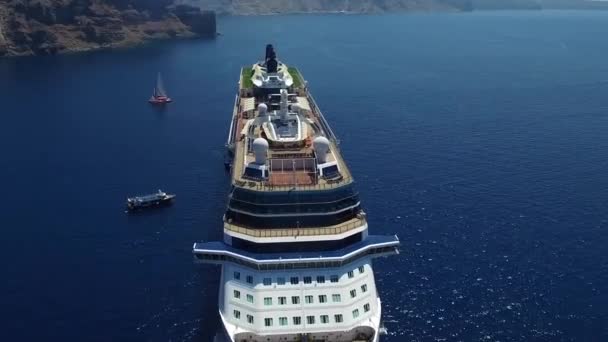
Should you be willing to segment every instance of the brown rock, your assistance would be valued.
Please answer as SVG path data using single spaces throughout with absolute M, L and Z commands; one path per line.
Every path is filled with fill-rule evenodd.
M 179 16 L 172 13 L 173 9 L 167 8 L 174 0 L 0 0 L 0 56 L 7 55 L 50 54 L 67 51 L 79 51 L 112 46 L 122 46 L 140 43 L 146 40 L 208 35 L 215 35 L 215 16 L 210 13 L 202 13 L 197 9 L 182 8 Z

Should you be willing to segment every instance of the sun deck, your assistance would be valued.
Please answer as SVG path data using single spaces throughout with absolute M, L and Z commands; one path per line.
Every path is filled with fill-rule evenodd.
M 229 142 L 233 152 L 232 179 L 235 186 L 261 191 L 310 190 L 330 189 L 346 185 L 353 181 L 352 176 L 340 153 L 339 143 L 308 90 L 306 84 L 297 69 L 290 67 L 286 77 L 293 78 L 293 85 L 283 93 L 270 93 L 257 94 L 253 91 L 250 72 L 242 71 L 239 83 L 239 94 L 236 99 Z M 265 159 L 261 162 L 255 151 L 255 141 L 260 137 L 268 142 Z M 327 139 L 327 150 L 321 159 L 314 145 L 319 136 Z M 259 107 L 262 103 L 263 111 Z

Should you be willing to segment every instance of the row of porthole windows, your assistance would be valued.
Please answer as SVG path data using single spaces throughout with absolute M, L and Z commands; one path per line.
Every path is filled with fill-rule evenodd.
M 304 298 L 304 302 L 307 304 L 314 304 L 314 295 L 305 295 Z M 276 298 L 279 305 L 287 305 L 287 296 L 280 296 Z M 327 303 L 328 299 L 327 295 L 323 294 L 318 296 L 318 303 Z M 341 294 L 332 294 L 332 302 L 337 303 L 341 302 Z M 291 304 L 295 305 L 300 304 L 300 296 L 291 296 Z M 264 297 L 264 305 L 269 306 L 273 305 L 273 297 Z M 238 290 L 233 290 L 233 297 L 236 299 L 241 299 L 241 292 Z M 246 300 L 250 303 L 254 304 L 254 297 L 250 294 L 246 294 Z M 350 297 L 354 299 L 357 295 L 357 290 L 353 288 L 350 292 Z M 367 292 L 368 288 L 366 283 L 360 286 L 362 293 Z
M 292 285 L 297 285 L 300 283 L 300 279 L 297 275 L 289 278 L 289 283 Z M 264 286 L 271 286 L 273 282 L 273 279 L 269 277 L 262 278 Z M 287 279 L 284 277 L 277 277 L 276 280 L 277 285 L 284 285 L 287 283 Z M 312 284 L 313 278 L 312 276 L 304 276 L 302 280 L 304 284 Z M 317 276 L 315 281 L 319 284 L 322 284 L 326 282 L 326 276 Z M 332 283 L 339 283 L 339 275 L 331 275 L 329 281 Z M 241 280 L 241 273 L 238 271 L 234 271 L 233 276 L 234 280 Z M 253 276 L 247 274 L 246 278 L 246 282 L 253 285 Z M 347 271 L 348 278 L 350 279 L 354 278 L 355 274 L 355 270 Z M 357 270 L 358 270 L 359 274 L 363 274 L 365 270 L 364 266 L 359 266 Z
M 310 325 L 317 324 L 316 317 L 317 316 L 312 315 L 308 316 L 305 316 L 306 320 L 306 323 Z M 330 323 L 330 319 L 329 315 L 319 315 L 319 322 L 322 324 L 326 324 Z M 292 325 L 302 325 L 302 316 L 292 316 Z M 274 319 L 266 317 L 264 320 L 264 327 L 272 327 L 274 323 Z M 288 317 L 279 317 L 278 320 L 279 326 L 284 326 L 288 325 Z M 334 323 L 343 323 L 343 314 L 334 314 Z M 241 312 L 238 310 L 233 310 L 233 317 L 238 320 L 242 319 L 241 318 Z M 355 309 L 351 312 L 353 319 L 359 318 L 360 313 L 359 309 Z M 247 323 L 254 324 L 254 316 L 247 313 L 246 317 Z M 370 312 L 371 308 L 369 302 L 363 306 L 364 313 Z

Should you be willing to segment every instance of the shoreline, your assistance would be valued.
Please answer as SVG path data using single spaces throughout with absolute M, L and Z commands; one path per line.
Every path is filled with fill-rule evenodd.
M 186 28 L 178 33 L 170 29 L 162 29 L 151 34 L 144 33 L 141 29 L 134 30 L 127 24 L 123 30 L 127 32 L 127 38 L 116 42 L 98 43 L 91 41 L 80 41 L 53 51 L 21 50 L 9 49 L 0 55 L 0 59 L 50 55 L 69 55 L 97 51 L 126 49 L 141 47 L 158 42 L 164 42 L 176 40 L 215 39 L 223 34 L 219 32 L 204 34 L 196 33 Z M 592 12 L 603 13 L 608 12 L 608 1 L 605 9 L 591 8 L 542 8 L 534 9 L 530 8 L 514 9 L 475 9 L 470 11 L 451 8 L 433 9 L 421 9 L 397 11 L 371 11 L 367 12 L 345 11 L 317 11 L 295 12 L 249 13 L 234 14 L 222 13 L 216 15 L 221 18 L 255 17 L 320 15 L 335 16 L 369 16 L 396 15 L 423 14 L 445 14 L 488 13 L 515 12 L 519 13 L 530 12 L 538 13 L 545 12 Z M 4 37 L 7 33 L 0 28 L 0 39 Z M 140 23 L 144 25 L 154 23 L 154 21 Z

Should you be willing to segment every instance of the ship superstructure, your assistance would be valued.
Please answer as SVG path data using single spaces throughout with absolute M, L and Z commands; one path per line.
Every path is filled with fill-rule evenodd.
M 242 70 L 227 143 L 232 184 L 224 219 L 224 241 L 196 243 L 193 251 L 197 261 L 221 264 L 221 281 L 219 293 L 219 311 L 227 339 L 231 341 L 349 341 L 378 341 L 381 321 L 381 307 L 372 268 L 372 258 L 398 253 L 399 241 L 396 236 L 374 236 L 368 234 L 368 224 L 351 174 L 340 153 L 338 141 L 308 90 L 307 84 L 297 69 L 289 67 L 277 60 L 273 46 L 267 45 L 264 60 Z

